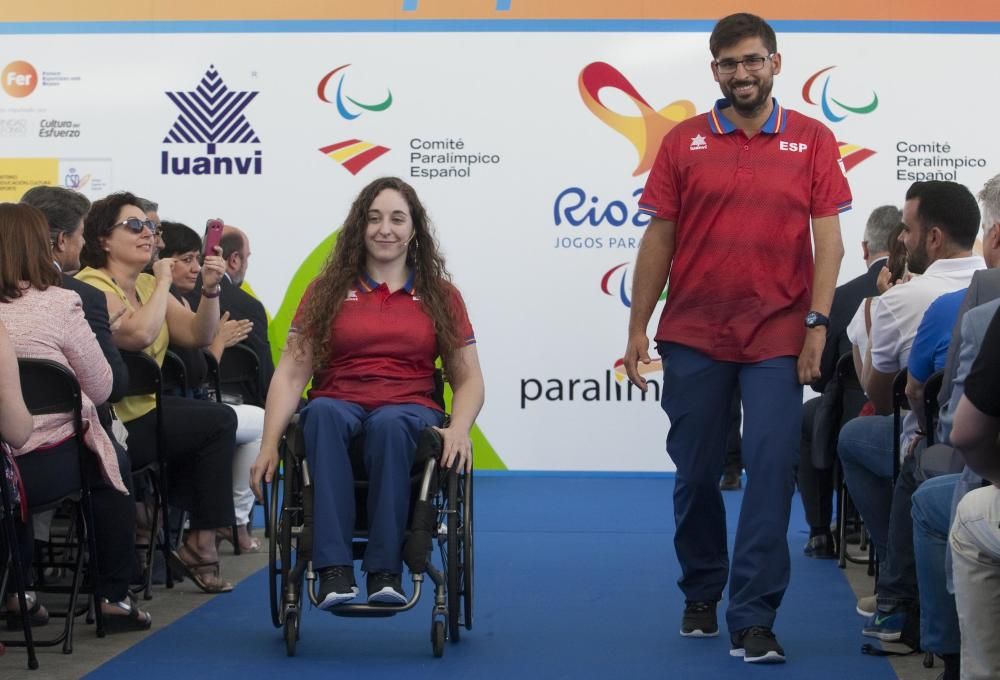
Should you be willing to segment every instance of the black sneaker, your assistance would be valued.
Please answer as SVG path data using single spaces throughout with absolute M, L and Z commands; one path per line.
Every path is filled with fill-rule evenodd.
M 784 651 L 777 641 L 771 629 L 763 626 L 753 626 L 731 634 L 732 649 L 730 651 L 731 656 L 742 657 L 747 663 L 785 663 Z
M 682 620 L 680 635 L 686 637 L 714 637 L 718 635 L 719 631 L 716 614 L 716 602 L 708 601 L 687 601 Z
M 401 583 L 401 575 L 389 572 L 368 573 L 367 580 L 368 604 L 384 604 L 395 605 L 407 603 L 407 598 L 403 591 Z
M 326 610 L 354 599 L 358 593 L 358 588 L 355 581 L 353 566 L 330 566 L 318 570 L 319 580 L 319 595 L 320 601 L 317 607 L 322 610 Z

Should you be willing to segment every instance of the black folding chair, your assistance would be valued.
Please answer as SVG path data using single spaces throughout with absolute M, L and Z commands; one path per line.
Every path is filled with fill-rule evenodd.
M 2 523 L 0 530 L 9 554 L 0 556 L 3 576 L 0 580 L 0 593 L 7 593 L 8 573 L 18 598 L 19 611 L 22 619 L 22 628 L 28 656 L 28 667 L 33 670 L 39 668 L 32 634 L 25 590 L 23 562 L 17 549 L 18 539 L 12 504 L 15 491 L 9 487 L 7 472 L 9 463 L 5 454 L 0 451 L 0 519 Z M 4 643 L 0 643 L 1 650 Z
M 70 561 L 42 566 L 68 566 L 74 574 L 69 586 L 48 584 L 36 586 L 39 592 L 69 594 L 69 602 L 65 612 L 49 612 L 52 617 L 65 617 L 65 624 L 61 633 L 53 639 L 35 641 L 30 630 L 30 620 L 21 576 L 24 572 L 12 516 L 7 512 L 4 522 L 11 556 L 10 567 L 18 598 L 25 640 L 3 640 L 4 644 L 14 647 L 27 646 L 30 669 L 38 668 L 34 648 L 62 644 L 64 654 L 72 653 L 75 616 L 88 613 L 89 607 L 77 608 L 78 595 L 84 590 L 92 596 L 99 591 L 99 572 L 94 531 L 94 525 L 86 457 L 95 455 L 87 448 L 83 438 L 82 395 L 78 381 L 70 369 L 56 362 L 42 359 L 18 359 L 22 396 L 32 415 L 72 414 L 74 431 L 72 440 L 76 445 L 80 486 L 67 495 L 32 505 L 30 495 L 27 499 L 29 512 L 41 512 L 57 507 L 67 500 L 74 501 L 78 541 L 74 544 L 68 541 L 65 547 L 73 557 Z M 104 636 L 102 609 L 94 597 L 93 608 L 99 638 Z M 2 485 L 4 509 L 9 508 L 10 494 L 5 481 Z M 90 584 L 83 589 L 84 560 L 85 554 Z M 86 554 L 83 546 L 86 541 Z
M 264 407 L 262 396 L 264 394 L 259 357 L 254 350 L 244 344 L 236 344 L 223 352 L 219 368 L 221 388 L 224 394 L 230 394 L 239 395 L 243 403 Z
M 164 356 L 163 364 L 160 368 L 161 380 L 161 388 L 163 393 L 182 397 L 186 396 L 189 388 L 186 366 L 180 356 L 171 350 L 167 350 Z
M 136 543 L 136 549 L 145 549 L 144 570 L 144 599 L 151 600 L 153 558 L 159 527 L 164 528 L 159 544 L 165 565 L 169 563 L 170 544 L 168 511 L 169 501 L 167 463 L 165 453 L 161 444 L 163 382 L 160 367 L 152 357 L 143 352 L 123 352 L 121 354 L 129 373 L 129 382 L 126 396 L 155 395 L 155 455 L 147 465 L 133 469 L 133 478 L 145 473 L 150 482 L 153 494 L 153 508 L 149 542 L 144 545 Z M 169 589 L 174 585 L 170 570 L 166 568 L 166 584 Z
M 236 395 L 242 403 L 264 408 L 262 396 L 264 392 L 260 361 L 255 351 L 247 345 L 237 344 L 224 350 L 221 360 L 215 364 L 217 369 L 215 375 L 216 391 L 220 401 L 226 401 L 226 395 Z M 264 511 L 265 537 L 270 538 L 271 532 L 269 512 Z M 234 546 L 234 554 L 240 554 L 238 546 Z M 254 507 L 260 503 L 255 500 Z M 210 376 L 212 375 L 210 362 Z
M 939 393 L 943 383 L 944 374 L 944 370 L 939 370 L 930 375 L 924 385 L 923 404 L 925 428 L 928 446 L 936 444 L 936 426 L 939 414 Z
M 838 553 L 838 566 L 843 569 L 848 562 L 859 564 L 869 563 L 869 557 L 858 557 L 851 555 L 847 548 L 847 520 L 849 516 L 854 518 L 856 525 L 861 529 L 861 519 L 851 502 L 839 458 L 836 457 L 834 467 L 834 478 L 837 491 L 837 507 L 836 526 Z M 841 426 L 858 415 L 865 402 L 866 398 L 854 365 L 853 353 L 847 352 L 839 357 L 832 379 L 838 381 L 841 392 Z

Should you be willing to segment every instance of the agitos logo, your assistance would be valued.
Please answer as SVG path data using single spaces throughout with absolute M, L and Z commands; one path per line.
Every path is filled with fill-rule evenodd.
M 379 103 L 364 103 L 344 93 L 346 70 L 351 64 L 346 64 L 329 71 L 317 84 L 317 96 L 322 102 L 335 105 L 340 116 L 345 120 L 352 121 L 360 117 L 364 111 L 374 113 L 387 110 L 393 103 L 392 91 L 387 89 L 387 96 Z M 341 165 L 353 175 L 357 175 L 365 167 L 381 156 L 389 152 L 390 148 L 368 141 L 352 138 L 321 147 L 319 151 Z M 330 81 L 339 74 L 333 101 L 329 96 Z M 352 110 L 348 103 L 359 109 Z
M 872 113 L 878 106 L 878 97 L 876 92 L 872 91 L 872 100 L 867 104 L 860 106 L 855 106 L 846 104 L 833 97 L 829 92 L 831 76 L 827 75 L 823 82 L 819 104 L 824 116 L 831 122 L 839 122 L 845 119 L 849 113 L 862 115 Z M 833 70 L 837 66 L 830 66 L 820 70 L 808 78 L 803 86 L 802 93 L 803 98 L 808 104 L 817 105 L 812 93 L 813 87 L 818 78 L 823 74 Z M 848 113 L 839 114 L 834 112 L 831 103 Z
M 353 112 L 348 109 L 345 100 L 364 111 L 375 112 L 383 111 L 389 108 L 393 101 L 391 90 L 387 90 L 387 96 L 383 101 L 375 104 L 365 104 L 345 95 L 343 91 L 346 74 L 345 70 L 351 65 L 345 64 L 334 69 L 326 74 L 320 81 L 317 88 L 317 95 L 322 102 L 335 104 L 340 115 L 346 120 L 354 120 L 360 116 L 362 112 Z M 327 94 L 327 88 L 331 79 L 340 72 L 340 78 L 338 79 L 334 101 L 330 100 Z
M 613 297 L 617 296 L 626 308 L 631 308 L 631 301 L 628 289 L 629 275 L 628 262 L 614 266 L 602 276 L 600 286 L 603 293 Z M 667 297 L 666 289 L 659 297 L 659 301 L 664 301 Z M 616 279 L 616 273 L 618 282 L 616 286 L 612 282 Z
M 603 62 L 594 62 L 583 68 L 578 79 L 578 87 L 584 103 L 591 112 L 606 124 L 629 140 L 635 148 L 640 158 L 632 176 L 642 175 L 651 169 L 663 137 L 680 122 L 694 116 L 696 111 L 693 102 L 686 100 L 678 100 L 656 111 L 638 92 L 626 77 L 611 65 Z M 624 115 L 611 110 L 600 99 L 600 92 L 606 88 L 611 88 L 619 91 L 631 100 L 638 110 L 639 115 Z

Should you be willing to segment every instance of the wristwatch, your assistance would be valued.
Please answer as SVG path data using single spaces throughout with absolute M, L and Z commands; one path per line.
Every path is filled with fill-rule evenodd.
M 808 328 L 815 328 L 820 326 L 829 327 L 829 318 L 821 313 L 814 311 L 809 311 L 805 318 L 805 326 Z

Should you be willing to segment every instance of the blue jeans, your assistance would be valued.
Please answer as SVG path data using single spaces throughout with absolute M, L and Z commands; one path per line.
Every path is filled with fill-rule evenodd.
M 880 572 L 884 571 L 884 560 L 888 552 L 889 520 L 892 502 L 893 442 L 893 416 L 863 416 L 848 421 L 840 430 L 837 447 L 842 466 L 845 482 L 852 500 L 862 517 L 880 561 Z
M 757 625 L 771 627 L 789 580 L 790 568 L 787 533 L 801 434 L 802 388 L 797 378 L 795 357 L 780 357 L 750 364 L 716 361 L 688 347 L 673 343 L 658 343 L 658 350 L 663 359 L 664 375 L 661 404 L 670 421 L 666 450 L 677 468 L 674 496 L 675 547 L 682 572 L 679 585 L 688 601 L 719 601 L 729 579 L 729 607 L 725 617 L 731 632 Z M 728 556 L 725 511 L 719 485 L 725 459 L 732 395 L 739 387 L 744 411 L 742 453 L 747 479 L 735 540 L 731 571 Z
M 387 405 L 368 411 L 356 404 L 329 398 L 318 398 L 309 402 L 301 412 L 305 448 L 314 488 L 314 567 L 318 569 L 330 566 L 353 565 L 352 540 L 356 514 L 352 467 L 349 455 L 350 442 L 358 434 L 365 434 L 363 456 L 369 482 L 367 505 L 369 535 L 362 570 L 371 573 L 383 571 L 401 574 L 402 566 L 401 555 L 410 503 L 410 472 L 414 462 L 417 438 L 426 427 L 442 425 L 443 413 L 420 405 Z
M 951 522 L 951 510 L 953 493 L 960 475 L 952 474 L 933 478 L 923 483 L 912 496 L 913 539 L 921 610 L 921 645 L 924 650 L 938 655 L 960 653 L 960 631 L 954 595 L 948 592 L 946 585 L 946 554 L 949 549 L 948 538 Z

